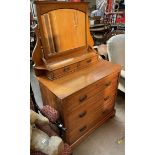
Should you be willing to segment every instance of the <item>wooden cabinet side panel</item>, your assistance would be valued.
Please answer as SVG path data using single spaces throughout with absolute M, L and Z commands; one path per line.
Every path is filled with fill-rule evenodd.
M 41 94 L 43 103 L 43 105 L 49 105 L 59 111 L 60 110 L 59 103 L 57 102 L 59 102 L 56 96 L 51 92 L 43 85 L 40 83 L 39 82 Z

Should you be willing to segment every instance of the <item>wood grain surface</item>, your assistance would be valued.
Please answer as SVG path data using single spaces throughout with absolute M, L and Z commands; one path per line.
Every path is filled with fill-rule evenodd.
M 36 76 L 39 82 L 43 103 L 45 105 L 49 105 L 58 110 L 60 118 L 59 119 L 67 130 L 65 131 L 63 139 L 65 141 L 73 148 L 75 147 L 97 128 L 102 125 L 105 121 L 114 116 L 115 112 L 114 106 L 117 94 L 117 90 L 121 68 L 122 68 L 119 64 L 114 64 L 105 60 L 99 60 L 98 57 L 99 56 L 93 48 L 93 41 L 89 31 L 88 10 L 88 3 L 80 2 L 82 3 L 67 2 L 35 1 L 36 5 L 38 20 L 38 27 L 36 27 L 37 43 L 33 54 L 34 68 Z
M 105 61 L 103 60 L 93 65 L 73 73 L 60 78 L 53 81 L 51 81 L 45 77 L 37 77 L 38 80 L 51 91 L 57 96 L 61 99 L 65 98 L 70 95 L 78 91 L 103 78 L 104 77 L 108 76 L 110 73 L 119 72 L 121 68 L 121 66 L 119 65 L 115 65 L 107 61 Z

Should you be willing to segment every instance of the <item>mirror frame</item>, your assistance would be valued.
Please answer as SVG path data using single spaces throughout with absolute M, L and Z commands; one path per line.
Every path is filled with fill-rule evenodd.
M 40 32 L 40 37 L 44 54 L 44 58 L 47 60 L 51 58 L 52 56 L 61 54 L 63 53 L 72 51 L 74 49 L 72 49 L 58 53 L 54 53 L 49 55 L 49 51 L 46 50 L 46 45 L 43 32 L 43 27 L 42 23 L 41 16 L 51 11 L 61 9 L 72 9 L 76 10 L 81 11 L 84 13 L 85 13 L 85 24 L 86 40 L 86 45 L 81 47 L 79 47 L 79 49 L 83 49 L 88 47 L 88 37 L 87 39 L 88 33 L 89 22 L 88 19 L 88 2 L 76 2 L 78 3 L 72 2 L 58 2 L 42 1 L 35 1 L 36 8 L 37 12 L 38 23 L 38 27 Z

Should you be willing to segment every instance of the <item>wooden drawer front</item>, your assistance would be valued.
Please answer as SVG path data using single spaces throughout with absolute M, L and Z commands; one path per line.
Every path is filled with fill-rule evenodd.
M 89 65 L 94 63 L 98 61 L 98 57 L 96 54 L 96 56 L 86 59 L 80 62 L 78 62 L 77 67 L 78 65 L 78 69 L 79 69 L 89 66 Z
M 114 92 L 117 92 L 117 84 L 118 86 L 117 82 L 113 82 L 115 83 L 112 83 L 110 87 L 105 88 L 103 92 L 104 98 L 105 103 L 107 101 L 112 97 L 110 96 L 114 94 Z
M 79 124 L 78 128 L 77 128 L 71 133 L 67 134 L 67 137 L 69 138 L 67 138 L 69 142 L 69 144 L 72 144 L 73 143 L 84 134 L 91 128 L 91 124 L 87 123 L 86 123 L 83 125 Z
M 97 89 L 91 89 L 89 92 L 87 91 L 80 94 L 76 94 L 78 95 L 72 97 L 72 99 L 71 97 L 69 101 L 68 99 L 65 104 L 67 106 L 65 106 L 68 114 L 69 113 L 72 111 L 73 111 L 78 108 L 81 108 L 87 105 L 88 106 L 92 103 L 94 103 L 103 96 L 103 92 L 101 93 L 97 93 L 100 91 Z
M 106 102 L 104 97 L 103 100 L 101 102 L 100 106 L 94 111 L 93 115 L 96 116 L 98 115 L 98 117 L 94 117 L 94 119 L 91 119 L 95 122 L 100 119 L 102 118 L 100 117 L 104 115 L 108 113 L 106 112 L 108 112 L 114 108 L 115 102 L 116 93 L 117 92 L 113 91 L 108 99 L 106 99 Z
M 75 63 L 71 65 L 69 65 L 65 67 L 63 67 L 59 69 L 57 69 L 53 71 L 47 72 L 47 77 L 51 79 L 56 79 L 68 74 L 69 73 L 70 73 L 83 68 L 88 66 L 93 63 L 98 61 L 98 56 L 96 55 L 94 56 L 79 62 Z
M 64 75 L 74 71 L 77 69 L 77 63 L 71 65 L 55 70 L 54 72 L 53 70 L 54 77 L 55 78 L 53 79 L 58 78 Z
M 71 111 L 79 106 L 82 106 L 86 104 L 92 100 L 91 97 L 92 97 L 105 89 L 108 91 L 111 91 L 117 88 L 117 86 L 118 74 L 115 74 L 111 75 L 91 85 L 72 95 L 65 99 L 64 103 L 65 105 L 65 110 L 69 111 L 67 112 L 71 112 Z

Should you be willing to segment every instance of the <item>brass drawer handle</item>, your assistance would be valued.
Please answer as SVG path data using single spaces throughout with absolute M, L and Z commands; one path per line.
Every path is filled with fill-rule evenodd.
M 78 130 L 81 132 L 82 132 L 87 129 L 87 126 L 86 125 L 84 126 Z
M 107 96 L 108 97 L 104 98 L 104 101 L 106 101 L 111 97 Z
M 85 96 L 81 96 L 79 99 L 80 102 L 82 102 L 87 99 L 87 95 L 83 95 Z
M 84 111 L 80 113 L 79 116 L 81 118 L 85 116 L 87 112 L 88 111 Z
M 64 72 L 66 72 L 70 70 L 70 68 L 69 67 L 65 67 L 64 70 Z
M 110 85 L 111 85 L 111 81 L 110 81 L 104 85 L 106 86 L 106 87 Z
M 86 63 L 89 63 L 93 60 L 91 59 L 90 59 L 86 61 L 88 62 Z

